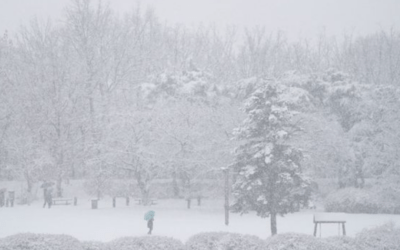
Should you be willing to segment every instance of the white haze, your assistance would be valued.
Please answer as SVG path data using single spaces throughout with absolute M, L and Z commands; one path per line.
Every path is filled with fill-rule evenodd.
M 393 27 L 400 27 L 400 1 L 395 0 L 284 0 L 183 0 L 115 0 L 102 2 L 109 2 L 112 9 L 122 13 L 130 10 L 139 3 L 143 8 L 148 7 L 154 8 L 160 20 L 173 25 L 177 24 L 194 25 L 201 23 L 206 25 L 213 24 L 223 27 L 227 25 L 235 25 L 239 27 L 246 27 L 263 26 L 270 32 L 283 31 L 289 39 L 306 38 L 314 38 L 323 31 L 329 36 L 340 36 L 344 34 L 365 35 L 383 29 L 387 30 Z M 15 33 L 21 25 L 27 25 L 30 19 L 36 16 L 41 20 L 45 20 L 49 17 L 56 22 L 62 16 L 64 7 L 69 4 L 71 0 L 0 0 L 0 29 L 1 35 L 6 29 L 11 33 Z

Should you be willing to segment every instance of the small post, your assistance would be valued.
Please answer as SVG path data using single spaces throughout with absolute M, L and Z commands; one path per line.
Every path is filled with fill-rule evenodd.
M 126 198 L 126 206 L 129 206 L 130 202 L 130 199 L 128 195 Z
M 2 189 L 0 189 L 0 207 L 3 207 L 5 204 L 5 193 L 6 189 L 4 188 Z
M 197 195 L 197 205 L 200 206 L 201 206 L 201 198 L 202 198 L 200 194 L 198 197 Z
M 116 205 L 116 197 L 113 197 L 113 206 L 115 209 Z
M 98 199 L 92 199 L 91 202 L 91 208 L 93 209 L 97 209 L 98 207 Z
M 316 236 L 317 232 L 317 224 L 318 223 L 314 222 L 314 236 Z
M 229 168 L 227 167 L 223 167 L 222 170 L 224 174 L 225 180 L 225 202 L 224 206 L 225 214 L 225 225 L 229 226 Z
M 77 206 L 77 197 L 74 197 L 74 206 Z
M 14 205 L 15 191 L 9 191 L 8 198 L 8 199 L 10 202 L 10 207 L 13 207 Z
M 187 198 L 187 208 L 190 209 L 191 205 L 191 198 L 189 198 L 191 197 Z
M 313 234 L 315 238 L 317 231 L 317 224 L 315 220 L 315 215 L 313 216 L 314 228 L 314 234 Z

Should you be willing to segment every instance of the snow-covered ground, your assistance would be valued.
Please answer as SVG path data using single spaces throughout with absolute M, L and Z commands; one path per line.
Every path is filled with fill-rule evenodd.
M 184 242 L 192 235 L 203 232 L 224 231 L 256 235 L 263 239 L 270 235 L 270 227 L 268 218 L 263 219 L 253 214 L 248 214 L 241 216 L 237 214 L 230 214 L 230 225 L 226 227 L 224 223 L 223 200 L 204 200 L 199 208 L 194 200 L 191 209 L 187 209 L 185 200 L 159 200 L 157 205 L 149 206 L 143 206 L 137 205 L 132 201 L 130 206 L 125 206 L 124 199 L 118 199 L 116 208 L 112 207 L 111 199 L 100 200 L 98 210 L 92 210 L 90 200 L 85 199 L 78 202 L 78 206 L 72 206 L 58 205 L 51 208 L 42 208 L 42 202 L 38 201 L 30 205 L 0 208 L 0 238 L 10 235 L 23 232 L 63 234 L 67 234 L 82 240 L 93 240 L 106 242 L 124 236 L 143 236 L 147 234 L 146 222 L 143 218 L 145 212 L 152 209 L 156 212 L 153 235 L 167 236 L 175 238 Z M 278 218 L 278 233 L 289 232 L 303 233 L 312 235 L 314 229 L 313 214 L 320 211 L 308 210 Z M 363 229 L 391 221 L 400 226 L 400 215 L 387 215 L 345 214 L 347 235 L 353 236 Z M 338 225 L 322 225 L 322 237 L 338 235 Z

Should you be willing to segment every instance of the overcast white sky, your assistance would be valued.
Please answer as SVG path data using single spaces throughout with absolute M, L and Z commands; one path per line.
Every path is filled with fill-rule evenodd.
M 268 31 L 274 31 L 283 30 L 289 38 L 306 37 L 313 37 L 324 28 L 328 35 L 340 35 L 346 32 L 352 32 L 356 34 L 364 34 L 373 32 L 382 28 L 387 29 L 393 26 L 398 29 L 400 25 L 400 0 L 140 0 L 142 6 L 148 5 L 154 7 L 160 20 L 170 23 L 184 23 L 189 25 L 199 23 L 216 23 L 219 27 L 228 24 L 234 24 L 238 26 L 252 27 L 257 25 L 266 27 Z M 32 17 L 36 16 L 45 20 L 48 16 L 53 20 L 59 19 L 63 12 L 64 7 L 69 4 L 72 0 L 0 0 L 0 32 L 4 33 L 6 29 L 12 33 L 16 31 L 21 24 L 27 24 Z M 139 1 L 135 0 L 103 0 L 103 2 L 109 2 L 112 9 L 122 12 L 130 10 Z

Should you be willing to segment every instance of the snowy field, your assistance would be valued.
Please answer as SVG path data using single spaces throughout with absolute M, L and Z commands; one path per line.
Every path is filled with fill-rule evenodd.
M 157 205 L 149 206 L 143 206 L 137 205 L 132 201 L 130 206 L 125 206 L 125 199 L 117 199 L 117 207 L 113 209 L 111 199 L 99 201 L 99 209 L 92 210 L 90 200 L 78 200 L 78 206 L 57 205 L 50 208 L 42 208 L 42 202 L 37 201 L 29 206 L 25 205 L 17 205 L 13 208 L 7 207 L 0 208 L 0 237 L 26 232 L 38 233 L 67 234 L 82 240 L 92 240 L 106 242 L 124 236 L 143 236 L 147 234 L 146 222 L 143 218 L 144 213 L 150 209 L 156 212 L 153 235 L 173 237 L 184 242 L 192 235 L 203 232 L 223 231 L 255 235 L 263 239 L 270 235 L 269 218 L 261 219 L 253 214 L 249 214 L 241 216 L 237 214 L 230 214 L 230 225 L 226 227 L 224 223 L 223 200 L 202 200 L 202 206 L 198 207 L 196 202 L 192 200 L 192 209 L 187 209 L 185 200 L 159 200 Z M 313 220 L 313 214 L 321 211 L 308 210 L 278 218 L 278 233 L 289 232 L 303 233 L 312 235 L 314 227 Z M 345 214 L 347 235 L 352 236 L 364 229 L 391 221 L 400 226 L 400 215 L 378 215 L 356 214 Z M 338 229 L 337 225 L 322 225 L 322 237 L 338 235 Z

